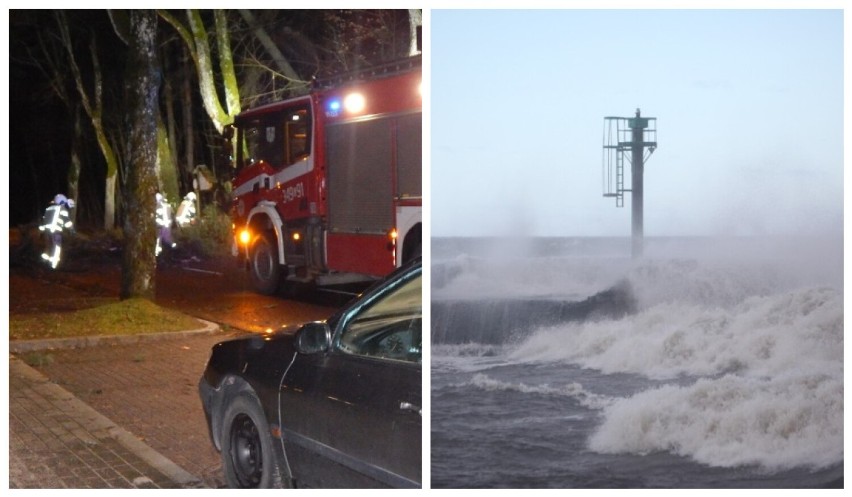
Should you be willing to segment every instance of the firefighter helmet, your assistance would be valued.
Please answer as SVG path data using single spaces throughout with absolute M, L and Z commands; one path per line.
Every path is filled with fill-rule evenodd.
M 62 194 L 58 194 L 53 198 L 53 203 L 57 205 L 62 205 L 62 204 L 67 202 L 67 198 Z

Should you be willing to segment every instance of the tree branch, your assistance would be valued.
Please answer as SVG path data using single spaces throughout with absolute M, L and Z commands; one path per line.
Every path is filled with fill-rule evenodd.
M 248 10 L 241 9 L 239 12 L 251 29 L 254 35 L 261 43 L 266 51 L 271 55 L 274 62 L 286 79 L 293 81 L 300 81 L 300 77 L 292 67 L 289 62 L 263 28 L 256 20 L 252 13 Z

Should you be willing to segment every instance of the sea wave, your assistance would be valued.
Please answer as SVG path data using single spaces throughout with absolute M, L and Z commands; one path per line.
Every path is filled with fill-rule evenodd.
M 775 375 L 794 368 L 829 374 L 841 374 L 843 355 L 843 297 L 837 290 L 826 288 L 813 288 L 769 296 L 749 298 L 732 308 L 676 303 L 662 303 L 623 319 L 573 323 L 540 329 L 507 354 L 510 360 L 522 362 L 527 361 L 567 362 L 609 373 L 622 372 L 640 374 L 652 378 L 672 378 L 684 375 L 705 376 L 741 371 L 754 375 Z
M 499 345 L 465 344 L 433 348 L 433 365 L 476 374 L 464 384 L 474 389 L 515 391 L 525 394 L 572 397 L 586 407 L 600 412 L 601 423 L 589 437 L 589 449 L 602 453 L 647 454 L 666 451 L 717 467 L 757 466 L 771 471 L 805 467 L 823 469 L 843 463 L 843 304 L 842 249 L 836 240 L 816 241 L 810 249 L 766 241 L 748 246 L 749 250 L 730 254 L 710 243 L 689 246 L 712 252 L 712 256 L 691 257 L 679 246 L 672 256 L 638 259 L 557 255 L 493 259 L 463 255 L 438 261 L 438 277 L 433 279 L 432 298 L 449 303 L 432 308 L 450 312 L 432 319 L 451 335 L 461 322 L 465 330 L 480 319 L 470 319 L 472 308 L 489 310 L 488 300 L 585 299 L 625 281 L 636 304 L 628 316 L 594 315 L 587 319 L 534 325 Z M 486 369 L 500 364 L 579 367 L 609 375 L 626 374 L 651 380 L 615 397 L 600 395 L 597 383 L 560 385 L 557 377 L 526 382 L 497 380 Z M 488 330 L 467 334 L 488 343 Z
M 667 386 L 643 392 L 629 398 L 619 400 L 604 408 L 605 420 L 589 440 L 589 448 L 600 453 L 630 453 L 643 455 L 658 451 L 668 451 L 708 465 L 722 467 L 757 466 L 772 470 L 783 470 L 797 467 L 826 468 L 843 462 L 843 383 L 841 378 L 795 371 L 775 378 L 759 378 L 728 375 L 713 379 L 702 379 L 690 386 Z

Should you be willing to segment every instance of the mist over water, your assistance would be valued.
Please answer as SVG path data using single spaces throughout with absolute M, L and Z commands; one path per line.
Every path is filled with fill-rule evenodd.
M 843 485 L 843 263 L 841 238 L 676 238 L 647 240 L 644 259 L 629 258 L 629 240 L 584 238 L 534 239 L 502 243 L 498 240 L 433 239 L 432 299 L 433 303 L 433 486 L 716 486 L 798 487 Z M 580 301 L 619 285 L 629 288 L 634 304 L 627 315 L 593 315 L 581 318 L 537 319 L 542 311 L 531 311 L 524 328 L 523 304 Z M 512 445 L 548 445 L 556 439 L 561 442 L 533 465 L 539 477 L 530 479 Z M 472 313 L 497 313 L 512 310 L 513 319 L 490 320 L 474 341 L 453 343 L 453 332 L 472 334 Z M 661 456 L 681 475 L 675 478 L 657 473 Z M 487 433 L 457 417 L 458 413 L 494 427 Z M 503 479 L 492 479 L 481 469 L 497 464 Z M 474 443 L 489 448 L 477 455 L 465 451 Z M 477 485 L 462 477 L 478 473 Z

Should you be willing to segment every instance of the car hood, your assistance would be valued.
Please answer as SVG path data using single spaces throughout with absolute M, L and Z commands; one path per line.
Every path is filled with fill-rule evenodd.
M 214 386 L 218 385 L 225 376 L 232 374 L 248 377 L 270 375 L 274 376 L 288 363 L 296 353 L 294 345 L 295 335 L 302 325 L 297 326 L 287 326 L 271 332 L 263 333 L 253 333 L 220 342 L 213 346 L 209 360 L 203 376 L 207 383 Z

